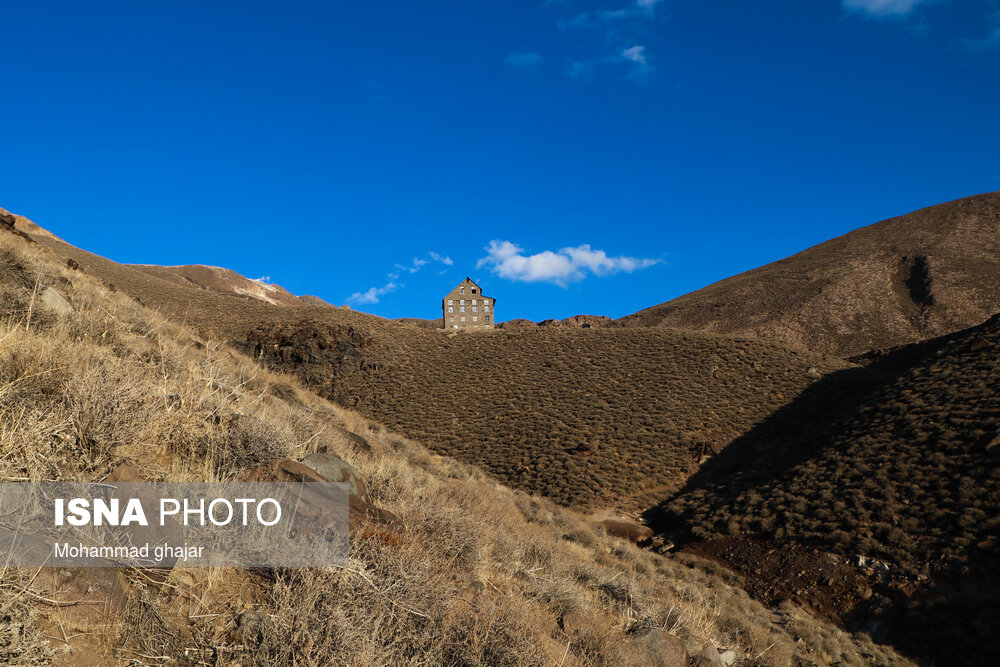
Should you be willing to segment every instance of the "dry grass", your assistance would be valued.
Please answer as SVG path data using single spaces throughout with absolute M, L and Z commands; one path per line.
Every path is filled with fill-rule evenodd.
M 277 306 L 160 279 L 152 272 L 117 264 L 39 235 L 38 245 L 52 249 L 53 257 L 71 257 L 89 275 L 192 327 L 204 336 L 224 340 L 273 370 L 296 375 L 307 388 L 419 441 L 436 452 L 481 467 L 509 486 L 548 497 L 566 506 L 617 506 L 630 510 L 646 508 L 673 494 L 696 469 L 702 456 L 718 450 L 798 394 L 822 374 L 848 366 L 843 361 L 762 342 L 663 329 L 541 328 L 498 330 L 471 335 L 434 332 L 343 309 Z
M 945 203 L 861 228 L 778 261 L 719 281 L 709 286 L 617 320 L 616 325 L 668 327 L 749 336 L 844 357 L 928 339 L 975 326 L 1000 310 L 1000 199 L 1000 191 Z
M 56 262 L 43 248 L 22 248 L 16 239 L 0 236 L 0 246 L 13 254 L 28 282 L 2 280 L 2 288 L 22 296 L 28 285 L 59 284 L 76 309 L 60 317 L 41 308 L 27 325 L 31 300 L 8 309 L 0 328 L 0 479 L 97 480 L 122 461 L 134 461 L 151 479 L 202 480 L 222 477 L 284 452 L 297 457 L 327 447 L 344 456 L 365 479 L 377 504 L 398 514 L 406 526 L 401 542 L 356 538 L 345 569 L 297 569 L 265 574 L 237 570 L 175 569 L 162 588 L 129 573 L 124 604 L 98 618 L 85 604 L 50 606 L 38 599 L 71 600 L 73 583 L 90 574 L 73 570 L 46 589 L 41 578 L 27 587 L 0 588 L 0 604 L 16 632 L 0 635 L 0 652 L 41 661 L 50 650 L 40 636 L 49 635 L 52 651 L 74 659 L 125 664 L 501 664 L 643 664 L 649 661 L 628 638 L 628 631 L 645 626 L 664 628 L 678 635 L 692 651 L 710 643 L 735 648 L 744 664 L 787 666 L 795 656 L 818 658 L 836 652 L 844 664 L 898 664 L 899 657 L 862 636 L 848 635 L 793 610 L 794 623 L 751 600 L 731 577 L 696 558 L 660 556 L 600 534 L 576 513 L 502 485 L 467 464 L 431 453 L 421 446 L 301 388 L 296 379 L 268 372 L 225 346 L 207 340 Z M 347 432 L 363 435 L 372 451 L 357 446 Z
M 575 507 L 616 505 L 631 509 L 646 508 L 674 492 L 697 467 L 700 456 L 713 453 L 802 391 L 821 373 L 844 367 L 846 363 L 752 341 L 658 329 L 520 329 L 451 335 L 406 329 L 350 335 L 316 324 L 256 328 L 240 346 L 275 369 L 295 374 L 317 391 L 423 443 L 435 451 L 481 467 L 506 484 Z
M 981 325 L 940 339 L 901 348 L 869 365 L 826 377 L 707 464 L 680 495 L 663 508 L 668 516 L 683 523 L 699 538 L 709 539 L 720 534 L 754 535 L 777 543 L 794 542 L 849 556 L 858 554 L 887 562 L 889 570 L 869 583 L 887 599 L 874 606 L 895 638 L 915 654 L 946 662 L 956 649 L 968 654 L 994 639 L 999 618 L 997 541 L 1000 525 L 1000 315 Z

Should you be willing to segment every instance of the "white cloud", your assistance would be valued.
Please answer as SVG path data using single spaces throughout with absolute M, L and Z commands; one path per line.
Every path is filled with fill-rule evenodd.
M 842 0 L 844 8 L 850 11 L 858 11 L 866 13 L 873 16 L 902 16 L 908 14 L 916 7 L 926 1 L 924 0 Z
M 649 61 L 646 52 L 646 47 L 639 45 L 635 45 L 630 47 L 623 49 L 617 57 L 609 59 L 610 62 L 622 63 L 631 65 L 631 69 L 629 73 L 629 77 L 635 79 L 645 81 L 654 68 Z
M 658 264 L 660 260 L 629 257 L 625 256 L 609 257 L 605 251 L 592 249 L 589 244 L 563 248 L 557 251 L 546 250 L 532 255 L 526 255 L 524 249 L 509 241 L 493 240 L 486 248 L 488 255 L 477 262 L 477 268 L 487 267 L 495 274 L 506 279 L 519 282 L 546 282 L 565 287 L 570 283 L 584 279 L 588 273 L 598 276 L 607 276 L 622 272 L 628 273 Z
M 640 45 L 636 45 L 623 50 L 620 55 L 624 59 L 644 66 L 648 66 L 648 62 L 645 53 L 645 47 Z
M 432 260 L 443 263 L 448 266 L 453 265 L 453 261 L 450 257 L 441 255 L 431 250 L 428 254 Z
M 252 279 L 255 282 L 260 283 L 267 284 L 271 283 L 271 276 L 267 275 Z
M 382 296 L 396 291 L 406 285 L 398 283 L 401 274 L 415 274 L 431 262 L 438 262 L 450 267 L 453 263 L 451 258 L 430 250 L 427 254 L 428 259 L 414 257 L 408 265 L 394 264 L 396 270 L 387 274 L 387 282 L 381 286 L 374 286 L 365 291 L 352 293 L 347 299 L 348 303 L 361 304 L 372 304 L 379 303 Z
M 583 80 L 588 80 L 592 77 L 596 66 L 602 64 L 622 64 L 630 66 L 629 77 L 644 82 L 654 69 L 646 54 L 646 46 L 636 45 L 624 49 L 616 55 L 598 60 L 580 60 L 572 62 L 565 70 L 566 74 L 572 78 Z
M 378 303 L 383 295 L 396 291 L 399 286 L 391 279 L 386 284 L 380 287 L 372 287 L 364 292 L 357 292 L 348 297 L 347 302 L 357 304 L 373 304 Z
M 520 53 L 509 53 L 504 60 L 504 64 L 517 68 L 527 68 L 536 66 L 542 63 L 544 59 L 541 55 L 533 52 L 524 52 Z

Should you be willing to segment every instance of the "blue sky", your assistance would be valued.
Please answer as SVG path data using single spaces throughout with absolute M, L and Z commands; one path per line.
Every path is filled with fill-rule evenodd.
M 35 220 L 74 244 L 121 262 L 219 265 L 384 316 L 438 317 L 441 295 L 468 274 L 498 300 L 497 319 L 564 317 L 580 313 L 623 315 L 784 256 L 871 222 L 962 196 L 1000 189 L 1000 3 L 996 0 L 716 0 L 550 0 L 491 2 L 0 2 L 4 41 L 0 67 L 0 205 Z

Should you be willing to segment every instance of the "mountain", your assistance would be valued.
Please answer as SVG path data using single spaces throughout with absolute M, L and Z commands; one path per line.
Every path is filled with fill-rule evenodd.
M 867 226 L 774 263 L 726 279 L 692 293 L 617 320 L 621 326 L 668 327 L 749 336 L 842 357 L 923 340 L 979 324 L 1000 310 L 1000 191 L 952 201 Z
M 276 371 L 293 374 L 314 391 L 422 442 L 435 451 L 481 467 L 508 485 L 573 506 L 644 509 L 673 494 L 696 469 L 701 458 L 716 451 L 793 398 L 823 374 L 848 366 L 841 360 L 760 341 L 660 328 L 537 326 L 490 331 L 475 335 L 431 330 L 341 308 L 279 305 L 238 293 L 241 276 L 212 272 L 227 288 L 213 289 L 203 273 L 121 265 L 74 247 L 50 235 L 37 235 L 36 243 L 79 270 L 210 337 L 230 345 Z
M 306 457 L 323 453 L 352 484 L 350 555 L 342 567 L 268 569 L 162 567 L 142 572 L 129 568 L 1 568 L 0 580 L 0 663 L 24 665 L 242 664 L 475 665 L 687 665 L 686 654 L 767 667 L 837 663 L 850 666 L 913 664 L 861 633 L 848 633 L 789 604 L 770 610 L 739 589 L 739 581 L 711 562 L 688 555 L 661 555 L 614 537 L 588 517 L 499 484 L 480 470 L 434 452 L 383 425 L 319 397 L 291 376 L 272 372 L 218 339 L 204 337 L 216 318 L 237 332 L 266 321 L 303 323 L 302 312 L 315 318 L 316 350 L 336 334 L 347 358 L 390 339 L 402 351 L 416 328 L 338 309 L 283 306 L 185 284 L 76 250 L 19 219 L 0 218 L 0 470 L 3 480 L 89 481 L 242 480 L 245 473 L 281 469 L 302 475 Z M 736 369 L 768 386 L 752 365 L 778 350 L 756 342 L 733 348 L 717 337 L 692 334 L 696 348 L 676 334 L 668 354 L 715 350 L 719 375 L 737 383 Z M 805 354 L 787 369 L 792 389 L 801 383 L 796 368 L 819 358 Z M 660 332 L 643 332 L 646 353 L 656 355 Z M 376 512 L 358 514 L 354 499 L 363 497 Z M 428 403 L 422 396 L 411 396 L 416 412 Z M 483 357 L 465 359 L 474 374 Z M 0 539 L 14 531 L 0 523 Z M 476 340 L 442 335 L 440 341 Z M 628 381 L 616 385 L 628 397 Z
M 297 297 L 282 287 L 262 280 L 249 279 L 229 269 L 219 267 L 200 265 L 170 266 L 142 265 L 128 265 L 134 268 L 177 284 L 243 297 L 275 305 L 295 307 L 305 305 L 334 307 L 316 296 Z
M 873 570 L 852 591 L 822 580 L 816 588 L 820 594 L 847 596 L 845 608 L 866 607 L 869 627 L 881 627 L 879 638 L 949 665 L 956 650 L 969 657 L 960 664 L 994 664 L 992 657 L 978 656 L 978 647 L 995 640 L 994 630 L 1000 626 L 1000 411 L 1000 318 L 998 314 L 983 324 L 939 338 L 895 349 L 865 365 L 829 374 L 704 464 L 680 493 L 653 513 L 661 530 L 686 533 L 689 539 L 708 541 L 729 540 L 722 559 L 752 579 L 762 566 L 749 547 L 734 548 L 731 541 L 762 540 L 781 553 L 797 545 L 839 554 Z M 806 588 L 807 566 L 784 587 L 768 581 L 771 593 Z

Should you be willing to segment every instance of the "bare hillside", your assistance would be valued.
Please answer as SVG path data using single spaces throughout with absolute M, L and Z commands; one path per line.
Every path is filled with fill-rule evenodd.
M 273 369 L 294 374 L 318 393 L 425 442 L 436 451 L 480 466 L 513 487 L 545 495 L 567 505 L 614 505 L 642 509 L 672 494 L 696 468 L 701 457 L 716 451 L 795 396 L 824 373 L 845 367 L 844 361 L 763 342 L 663 329 L 536 327 L 450 335 L 348 310 L 306 306 L 290 308 L 186 284 L 136 267 L 120 265 L 52 238 L 38 236 L 38 243 L 93 276 L 150 306 L 230 343 Z
M 662 529 L 688 531 L 693 538 L 711 541 L 720 535 L 771 541 L 773 546 L 796 544 L 831 551 L 856 560 L 868 573 L 852 592 L 830 582 L 820 581 L 815 589 L 846 597 L 845 608 L 876 619 L 890 639 L 913 653 L 948 665 L 957 645 L 966 659 L 961 664 L 993 664 L 993 657 L 977 656 L 977 648 L 994 641 L 1000 606 L 1000 396 L 1000 314 L 981 325 L 948 336 L 900 348 L 864 367 L 848 369 L 825 377 L 703 466 L 679 495 L 656 512 Z M 749 549 L 731 549 L 725 559 L 752 578 L 760 566 Z M 801 589 L 806 578 L 788 582 L 784 585 Z
M 843 357 L 931 338 L 981 323 L 1000 310 L 1000 193 L 990 193 L 957 200 L 864 227 L 779 261 L 720 281 L 703 289 L 617 320 L 622 326 L 667 327 L 745 335 Z
M 909 664 L 892 650 L 813 618 L 794 605 L 770 611 L 737 588 L 739 582 L 709 562 L 691 556 L 661 556 L 606 534 L 578 514 L 499 484 L 473 467 L 430 453 L 419 444 L 313 394 L 290 376 L 271 373 L 237 351 L 126 295 L 126 277 L 143 285 L 187 289 L 128 267 L 114 268 L 78 251 L 79 269 L 67 264 L 66 249 L 1 228 L 0 233 L 0 476 L 6 480 L 112 481 L 126 475 L 151 481 L 234 479 L 260 465 L 288 465 L 319 452 L 342 459 L 358 490 L 394 520 L 355 532 L 353 499 L 350 557 L 344 567 L 277 570 L 173 567 L 151 573 L 122 568 L 1 568 L 0 573 L 0 663 L 23 665 L 322 665 L 653 665 L 686 664 L 686 654 L 729 655 L 738 667 L 839 663 L 852 666 Z M 218 298 L 234 308 L 268 306 L 229 295 L 189 300 L 192 312 Z M 350 315 L 341 326 L 358 326 L 367 319 Z M 113 292 L 105 282 L 113 273 L 118 286 Z

